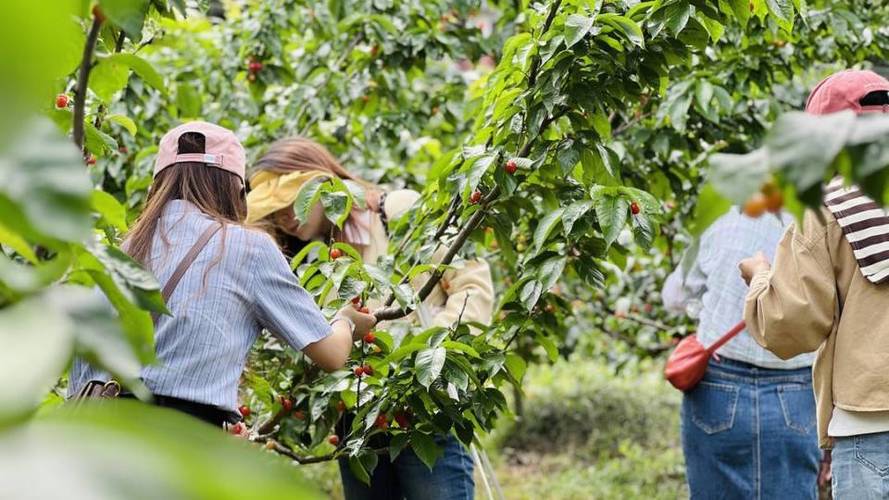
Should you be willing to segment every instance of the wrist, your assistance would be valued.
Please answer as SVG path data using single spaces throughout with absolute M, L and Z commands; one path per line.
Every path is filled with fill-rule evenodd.
M 346 324 L 349 330 L 350 335 L 354 336 L 356 328 L 354 321 L 350 318 L 346 316 L 340 315 L 336 315 L 330 323 L 332 327 L 338 322 L 342 322 Z

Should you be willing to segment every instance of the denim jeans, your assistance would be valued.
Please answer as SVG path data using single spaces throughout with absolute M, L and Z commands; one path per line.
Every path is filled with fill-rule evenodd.
M 810 368 L 787 370 L 767 369 L 721 357 L 720 361 L 711 360 L 705 378 L 692 390 L 685 394 L 682 405 L 682 444 L 686 462 L 689 491 L 692 499 L 817 499 L 817 478 L 820 456 L 817 439 L 816 414 Z
M 371 487 L 367 486 L 353 475 L 346 460 L 339 461 L 341 475 L 346 500 L 473 500 L 474 496 L 473 462 L 467 449 L 452 435 L 436 437 L 436 443 L 444 449 L 444 453 L 436 462 L 431 471 L 409 447 L 403 449 L 394 462 L 389 461 L 388 455 L 380 455 L 378 464 L 371 475 Z
M 864 500 L 889 498 L 889 432 L 834 438 L 834 446 L 832 454 L 832 490 L 835 500 Z

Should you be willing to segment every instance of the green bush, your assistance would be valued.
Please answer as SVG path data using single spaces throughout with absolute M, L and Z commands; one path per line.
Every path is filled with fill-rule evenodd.
M 549 367 L 537 367 L 529 373 L 523 401 L 524 414 L 505 427 L 502 436 L 502 446 L 521 451 L 535 451 L 545 453 L 572 451 L 585 458 L 594 459 L 621 454 L 621 443 L 627 441 L 644 448 L 664 448 L 678 445 L 679 395 L 660 378 L 659 370 L 652 367 L 638 369 L 615 377 L 609 368 L 588 362 L 568 361 Z

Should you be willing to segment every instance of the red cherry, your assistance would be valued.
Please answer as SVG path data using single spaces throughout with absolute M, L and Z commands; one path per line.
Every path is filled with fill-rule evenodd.
M 365 374 L 364 367 L 362 366 L 358 366 L 353 369 L 353 373 L 358 377 L 360 377 L 364 375 Z
M 397 423 L 402 429 L 409 429 L 411 420 L 409 414 L 402 410 L 400 410 L 394 413 L 394 419 Z
M 293 404 L 291 400 L 282 396 L 281 396 L 280 400 L 282 407 L 282 409 L 286 412 L 290 411 L 292 408 Z
M 363 365 L 362 370 L 365 375 L 371 376 L 375 373 L 374 372 L 373 368 L 369 365 Z
M 339 446 L 340 440 L 339 436 L 335 435 L 331 435 L 330 437 L 329 435 L 328 441 L 331 445 L 335 446 Z
M 641 209 L 637 202 L 633 201 L 630 206 L 630 210 L 633 215 L 637 215 L 640 213 Z
M 95 156 L 91 154 L 86 158 L 86 164 L 91 166 L 96 164 L 97 161 Z
M 244 430 L 244 425 L 242 422 L 238 422 L 231 427 L 231 433 L 237 435 L 241 434 Z
M 379 429 L 384 430 L 388 428 L 389 424 L 387 417 L 383 414 L 379 414 L 381 415 L 378 415 L 375 422 L 375 426 Z
M 506 162 L 505 167 L 504 167 L 506 172 L 510 175 L 514 174 L 517 170 L 517 165 L 515 161 L 514 160 L 510 160 Z
M 252 60 L 248 65 L 248 70 L 252 73 L 257 73 L 263 69 L 263 63 L 259 61 L 256 60 Z
M 376 338 L 374 333 L 372 332 L 368 332 L 363 338 L 364 343 L 372 344 L 375 342 Z
M 59 94 L 56 98 L 55 103 L 55 107 L 58 109 L 62 109 L 67 107 L 69 103 L 69 97 L 65 94 Z
M 345 411 L 346 409 L 346 405 L 343 400 L 338 400 L 336 406 L 337 411 L 341 413 Z
M 242 405 L 239 407 L 239 411 L 242 416 L 246 417 L 250 415 L 251 411 L 248 405 Z
M 329 255 L 332 260 L 335 260 L 339 258 L 343 255 L 343 251 L 338 248 L 334 248 L 330 250 Z
M 294 411 L 292 415 L 295 419 L 300 420 L 305 420 L 305 413 L 301 410 L 296 410 L 298 411 Z
M 477 190 L 472 193 L 470 197 L 470 201 L 472 204 L 476 204 L 480 201 L 482 197 L 482 193 L 478 190 Z

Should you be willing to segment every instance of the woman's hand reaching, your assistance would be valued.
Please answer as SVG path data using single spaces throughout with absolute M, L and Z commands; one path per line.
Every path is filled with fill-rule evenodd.
M 362 338 L 373 329 L 377 322 L 376 317 L 371 313 L 367 313 L 361 312 L 355 308 L 353 304 L 349 303 L 337 312 L 335 317 L 344 319 L 354 325 L 352 333 L 353 342 Z
M 762 271 L 769 271 L 771 267 L 769 262 L 761 250 L 753 256 L 740 261 L 739 266 L 740 273 L 746 284 L 750 284 L 752 277 Z

